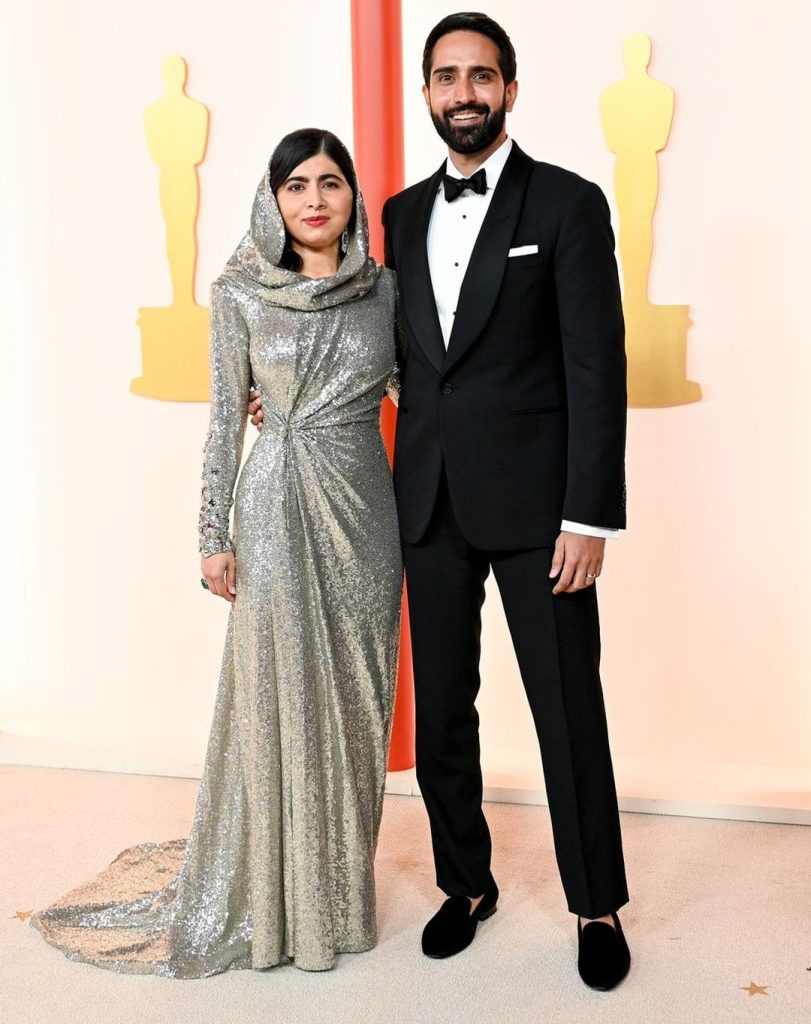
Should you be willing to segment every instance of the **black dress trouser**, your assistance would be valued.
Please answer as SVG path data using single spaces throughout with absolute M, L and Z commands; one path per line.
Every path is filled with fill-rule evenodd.
M 457 523 L 444 475 L 428 532 L 418 545 L 404 544 L 415 683 L 417 776 L 429 816 L 438 885 L 447 895 L 481 896 L 490 877 L 491 838 L 483 812 L 478 717 L 474 704 L 480 685 L 479 667 L 481 618 L 485 582 L 491 566 L 497 583 L 540 744 L 557 862 L 570 911 L 590 919 L 615 911 L 628 900 L 616 795 L 599 671 L 600 639 L 595 587 L 570 594 L 553 595 L 554 580 L 549 579 L 552 551 L 548 548 L 502 552 L 478 550 L 467 543 Z

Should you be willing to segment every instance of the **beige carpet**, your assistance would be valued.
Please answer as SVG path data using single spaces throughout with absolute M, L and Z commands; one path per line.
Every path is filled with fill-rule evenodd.
M 481 927 L 473 947 L 453 960 L 432 962 L 418 952 L 421 927 L 440 901 L 433 884 L 426 820 L 420 799 L 388 796 L 378 860 L 380 943 L 371 953 L 343 956 L 334 972 L 310 976 L 288 966 L 262 973 L 232 972 L 199 982 L 120 976 L 68 961 L 15 914 L 40 907 L 107 865 L 125 845 L 186 835 L 192 815 L 197 783 L 188 780 L 0 766 L 0 1024 L 363 1024 L 458 1024 L 462 1022 L 537 1024 L 720 1024 L 744 1022 L 811 1023 L 811 828 L 628 814 L 623 821 L 632 902 L 621 915 L 635 960 L 626 982 L 614 993 L 600 994 L 584 988 L 575 971 L 575 921 L 566 912 L 554 863 L 547 812 L 542 807 L 490 804 L 487 809 L 495 844 L 494 869 L 502 894 L 499 913 Z M 748 994 L 750 981 L 765 988 L 766 994 Z

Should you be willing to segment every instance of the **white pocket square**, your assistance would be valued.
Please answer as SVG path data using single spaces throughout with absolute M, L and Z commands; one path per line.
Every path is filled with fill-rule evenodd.
M 539 246 L 536 244 L 530 244 L 511 248 L 508 253 L 508 257 L 513 257 L 531 254 L 535 254 L 539 252 Z

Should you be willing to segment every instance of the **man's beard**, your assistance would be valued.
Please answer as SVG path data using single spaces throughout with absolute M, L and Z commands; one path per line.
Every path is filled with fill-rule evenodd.
M 506 116 L 506 93 L 501 107 L 495 111 L 484 105 L 470 104 L 437 116 L 431 108 L 431 117 L 437 133 L 453 152 L 465 155 L 475 154 L 486 149 L 498 138 L 504 127 Z M 457 114 L 463 112 L 472 112 L 484 114 L 482 122 L 473 128 L 455 124 L 450 120 L 450 114 Z

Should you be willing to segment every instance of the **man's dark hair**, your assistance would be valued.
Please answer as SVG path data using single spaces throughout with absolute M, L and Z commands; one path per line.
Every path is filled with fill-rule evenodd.
M 503 28 L 492 19 L 482 13 L 465 12 L 448 15 L 444 18 L 432 29 L 427 38 L 423 54 L 423 73 L 425 84 L 429 86 L 433 51 L 438 40 L 449 33 L 460 31 L 467 31 L 481 34 L 492 40 L 499 48 L 499 65 L 505 85 L 509 84 L 516 79 L 516 57 L 514 48 L 509 37 Z
M 321 129 L 308 128 L 295 131 L 285 136 L 279 143 L 274 151 L 269 167 L 271 189 L 275 195 L 284 183 L 301 163 L 322 152 L 337 164 L 351 188 L 353 195 L 353 209 L 347 228 L 350 237 L 354 231 L 357 218 L 357 186 L 355 169 L 350 155 L 343 143 L 331 132 Z M 302 258 L 293 250 L 290 238 L 287 233 L 280 266 L 297 272 L 301 272 Z

